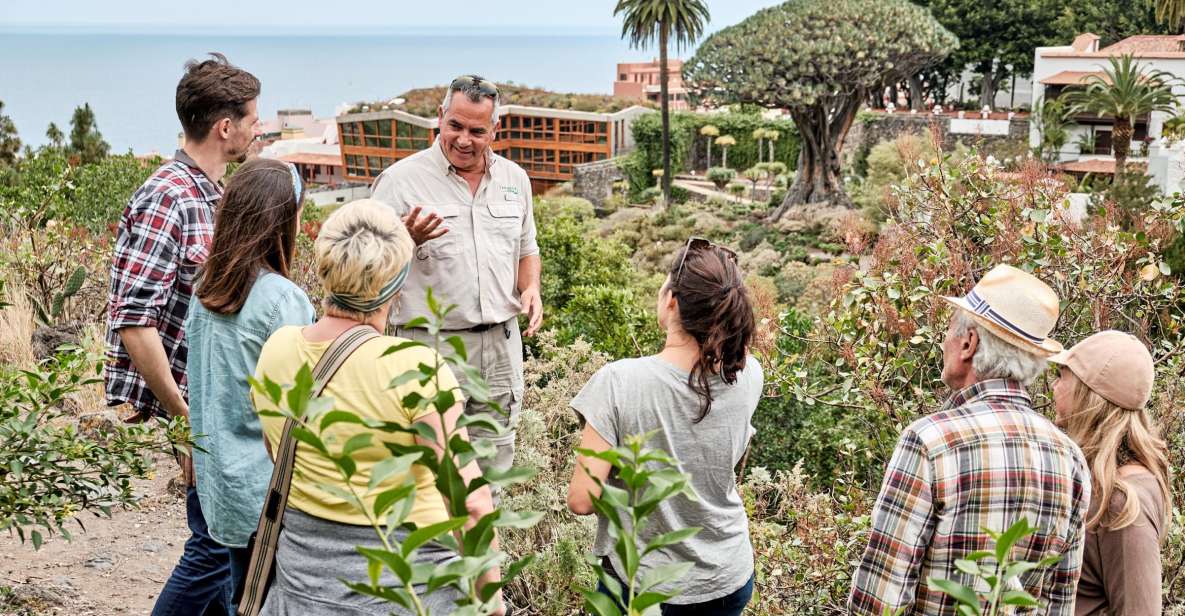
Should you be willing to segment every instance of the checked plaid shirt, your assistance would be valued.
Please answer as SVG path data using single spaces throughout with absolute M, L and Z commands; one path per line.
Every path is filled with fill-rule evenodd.
M 953 395 L 939 412 L 917 420 L 903 432 L 890 462 L 873 513 L 870 541 L 854 577 L 849 603 L 850 613 L 881 616 L 884 608 L 904 608 L 904 614 L 956 615 L 956 602 L 925 582 L 930 575 L 975 587 L 975 580 L 955 568 L 955 560 L 988 547 L 991 538 L 980 529 L 1004 530 L 1024 516 L 1040 531 L 1017 543 L 1012 558 L 1034 562 L 1053 554 L 1063 557 L 1055 566 L 1021 575 L 1020 582 L 1044 607 L 1033 613 L 1072 616 L 1082 557 L 1085 517 L 1090 501 L 1090 476 L 1084 457 L 1075 443 L 1048 420 L 1031 408 L 1031 399 L 1019 382 L 987 379 Z
M 117 331 L 125 327 L 150 326 L 158 330 L 173 375 L 183 395 L 187 397 L 186 365 L 187 351 L 183 330 L 198 266 L 206 260 L 213 233 L 215 207 L 222 196 L 222 188 L 210 180 L 190 156 L 178 149 L 172 161 L 162 166 L 131 197 L 122 216 L 114 249 L 108 307 L 107 354 L 105 377 L 107 404 L 113 406 L 126 402 L 145 415 L 165 415 L 165 411 L 133 364 Z

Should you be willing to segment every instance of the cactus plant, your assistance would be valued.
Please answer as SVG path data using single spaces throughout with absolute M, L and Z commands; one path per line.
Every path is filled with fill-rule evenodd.
M 61 290 L 54 295 L 52 302 L 48 308 L 38 298 L 30 297 L 37 319 L 45 325 L 50 325 L 57 321 L 62 315 L 66 300 L 76 295 L 84 285 L 87 272 L 85 266 L 78 266 L 69 276 Z

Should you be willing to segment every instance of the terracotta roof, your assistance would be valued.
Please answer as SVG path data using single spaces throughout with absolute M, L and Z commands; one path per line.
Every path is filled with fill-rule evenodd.
M 1181 52 L 1185 50 L 1182 46 L 1185 37 L 1178 35 L 1138 35 L 1129 37 L 1100 50 L 1100 52 L 1109 55 L 1118 55 L 1131 54 L 1135 55 L 1152 54 L 1167 52 Z
M 1062 171 L 1070 173 L 1076 173 L 1115 174 L 1115 161 L 1112 159 L 1088 159 L 1058 164 L 1058 168 Z M 1141 169 L 1146 169 L 1146 163 L 1128 163 L 1129 169 L 1133 167 Z
M 1105 81 L 1109 81 L 1105 73 L 1100 71 L 1076 71 L 1066 70 L 1041 80 L 1040 83 L 1046 85 L 1085 85 L 1091 77 L 1100 77 Z
M 297 152 L 281 156 L 280 155 L 279 160 L 286 162 L 297 164 L 326 165 L 331 166 L 342 166 L 342 162 L 339 155 L 308 153 Z

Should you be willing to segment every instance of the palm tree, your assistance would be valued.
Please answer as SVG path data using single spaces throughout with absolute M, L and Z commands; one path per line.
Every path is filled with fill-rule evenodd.
M 707 161 L 706 169 L 711 169 L 712 167 L 711 161 L 712 143 L 715 137 L 719 136 L 720 132 L 716 126 L 708 124 L 702 127 L 699 132 L 703 136 L 707 137 L 706 142 L 706 163 Z
M 1069 92 L 1063 95 L 1068 103 L 1070 114 L 1089 113 L 1113 118 L 1113 144 L 1116 174 L 1122 173 L 1129 153 L 1135 118 L 1158 111 L 1173 112 L 1177 106 L 1176 98 L 1172 91 L 1172 85 L 1178 81 L 1173 75 L 1159 70 L 1146 71 L 1129 55 L 1110 58 L 1110 68 L 1104 70 L 1102 75 L 1094 75 L 1089 78 L 1084 89 Z
M 729 135 L 724 135 L 716 138 L 714 143 L 722 148 L 722 165 L 724 168 L 728 168 L 727 161 L 727 154 L 728 148 L 736 145 L 736 139 Z
M 757 128 L 753 130 L 751 135 L 753 139 L 757 141 L 757 163 L 764 162 L 762 161 L 764 146 L 764 140 L 767 135 L 767 131 L 763 128 Z
M 1148 4 L 1155 8 L 1155 15 L 1157 22 L 1168 26 L 1170 30 L 1179 31 L 1185 23 L 1185 0 L 1148 0 Z
M 622 38 L 628 37 L 631 47 L 640 48 L 649 46 L 657 39 L 660 56 L 660 100 L 662 124 L 663 175 L 661 179 L 664 202 L 669 202 L 671 181 L 669 100 L 668 95 L 668 44 L 672 36 L 678 51 L 689 46 L 702 35 L 704 28 L 710 17 L 706 3 L 702 0 L 619 0 L 614 11 L 614 15 L 623 14 Z

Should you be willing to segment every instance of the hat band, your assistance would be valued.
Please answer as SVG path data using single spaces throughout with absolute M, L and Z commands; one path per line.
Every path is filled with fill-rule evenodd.
M 998 313 L 982 298 L 973 290 L 969 292 L 965 298 L 969 305 L 976 314 L 983 316 L 1000 326 L 1013 333 L 1035 344 L 1040 345 L 1046 341 L 1046 337 L 1040 337 L 1032 335 L 1009 321 Z

